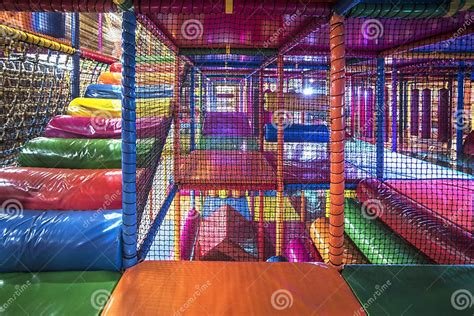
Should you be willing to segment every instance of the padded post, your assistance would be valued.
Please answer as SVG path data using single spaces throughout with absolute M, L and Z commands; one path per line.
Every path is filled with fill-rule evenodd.
M 136 20 L 135 12 L 124 12 L 122 26 L 122 49 L 123 53 L 121 62 L 122 64 L 122 171 L 123 175 L 122 180 L 122 188 L 123 228 L 122 233 L 124 245 L 123 246 L 123 265 L 125 269 L 131 267 L 137 263 L 137 224 L 136 201 L 136 111 L 135 88 L 135 63 L 136 51 L 135 42 Z

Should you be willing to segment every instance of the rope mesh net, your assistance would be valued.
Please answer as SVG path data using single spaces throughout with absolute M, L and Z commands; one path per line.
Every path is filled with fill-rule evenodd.
M 167 212 L 162 210 L 166 202 L 166 198 L 172 189 L 174 164 L 173 159 L 173 138 L 170 130 L 172 114 L 174 110 L 174 90 L 176 59 L 176 54 L 164 45 L 156 35 L 156 29 L 151 27 L 146 17 L 141 16 L 138 20 L 136 35 L 136 60 L 137 130 L 137 147 L 146 146 L 148 151 L 137 152 L 137 204 L 139 232 L 139 247 L 151 248 L 148 257 L 153 258 L 160 255 L 160 250 L 156 250 L 154 239 L 146 239 L 154 222 L 163 221 L 162 226 L 155 226 L 162 232 L 167 231 L 171 232 L 170 227 L 166 227 L 168 217 L 173 216 L 170 212 L 165 218 L 159 218 Z M 172 242 L 172 234 L 168 234 L 167 244 Z
M 137 13 L 135 70 L 136 124 L 136 220 L 138 258 L 150 260 L 190 260 L 327 262 L 343 253 L 343 263 L 404 264 L 474 264 L 473 236 L 474 186 L 473 79 L 473 15 L 462 11 L 451 17 L 395 18 L 346 18 L 344 23 L 345 65 L 345 92 L 342 111 L 337 111 L 331 84 L 335 57 L 329 11 L 308 9 L 302 6 L 275 13 L 261 9 L 238 14 L 178 12 L 176 8 L 165 8 L 157 13 Z M 28 141 L 43 135 L 45 126 L 56 115 L 66 114 L 71 97 L 72 56 L 13 38 L 2 38 L 0 99 L 2 103 L 1 117 L 3 124 L 0 161 L 5 166 L 17 163 L 17 156 Z M 120 117 L 122 65 L 118 62 L 111 65 L 82 57 L 80 65 L 80 94 L 97 100 L 79 100 L 75 107 L 100 121 Z M 81 14 L 81 41 L 86 49 L 112 57 L 120 57 L 120 16 L 115 14 Z M 36 25 L 34 14 L 1 13 L 0 22 L 70 46 L 71 34 L 67 31 L 58 38 Z M 122 167 L 97 160 L 98 169 Z M 344 160 L 335 148 L 344 140 Z M 71 19 L 65 14 L 65 29 L 70 30 Z M 342 174 L 344 181 L 340 186 L 336 183 Z M 334 211 L 343 204 L 343 214 Z M 345 120 L 336 120 L 342 112 Z M 345 195 L 344 203 L 336 198 Z M 105 32 L 96 32 L 100 25 Z
M 2 166 L 14 165 L 22 146 L 29 140 L 43 136 L 45 127 L 54 116 L 67 114 L 67 107 L 71 99 L 72 56 L 67 53 L 35 44 L 24 40 L 16 33 L 11 33 L 2 28 L 0 43 L 2 50 L 0 62 L 0 68 L 2 85 L 0 90 L 2 130 L 0 162 Z M 71 46 L 70 30 L 71 26 L 70 14 L 30 13 L 18 13 L 0 12 L 0 24 L 14 29 L 36 35 L 44 39 Z M 89 84 L 97 83 L 98 76 L 108 68 L 108 64 L 103 62 L 84 57 L 80 61 L 80 94 L 84 95 L 86 89 Z M 89 37 L 92 32 L 97 33 L 97 28 L 93 25 L 81 24 L 82 37 Z M 56 19 L 63 21 L 59 29 L 52 28 L 51 23 Z M 103 40 L 111 47 L 112 42 Z

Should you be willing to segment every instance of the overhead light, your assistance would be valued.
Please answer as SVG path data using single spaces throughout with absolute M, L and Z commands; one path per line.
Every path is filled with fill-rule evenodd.
M 313 94 L 314 92 L 313 88 L 311 87 L 306 87 L 308 88 L 304 88 L 303 91 L 303 95 L 307 95 L 308 96 Z

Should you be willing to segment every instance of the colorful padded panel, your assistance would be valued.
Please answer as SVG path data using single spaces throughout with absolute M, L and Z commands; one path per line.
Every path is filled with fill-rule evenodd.
M 77 169 L 105 169 L 122 168 L 122 143 L 121 139 L 90 139 L 68 138 L 54 138 L 38 137 L 27 142 L 22 149 L 18 158 L 18 165 L 25 167 L 62 168 Z M 145 163 L 140 158 L 146 157 L 146 154 L 152 150 L 154 143 L 153 139 L 137 141 L 136 147 L 137 155 L 137 166 L 140 167 Z
M 2 241 L 0 245 L 0 272 L 84 270 L 120 270 L 122 266 L 122 210 L 62 211 L 47 211 L 23 210 L 12 214 L 0 213 L 0 231 L 2 231 Z
M 34 210 L 93 210 L 122 209 L 122 173 L 120 169 L 105 170 L 36 168 L 24 168 L 8 167 L 0 169 L 0 204 L 4 204 L 13 199 L 21 204 L 21 209 Z M 104 202 L 107 195 L 108 197 L 107 203 Z M 139 171 L 139 175 L 143 173 Z
M 0 302 L 9 302 L 10 298 L 15 297 L 14 301 L 7 304 L 6 309 L 3 305 L 2 315 L 99 315 L 120 278 L 121 274 L 117 272 L 101 271 L 67 271 L 63 272 L 12 273 L 0 274 Z M 21 292 L 21 295 L 15 294 Z
M 120 99 L 80 98 L 74 98 L 69 104 L 67 110 L 67 114 L 73 116 L 96 117 L 112 117 L 121 118 L 121 101 Z
M 371 263 L 376 264 L 414 264 L 431 263 L 431 261 L 418 250 L 411 245 L 385 225 L 376 218 L 370 218 L 364 212 L 356 201 L 352 199 L 345 199 L 345 212 L 344 217 L 345 231 L 354 243 Z
M 402 237 L 424 253 L 434 261 L 441 264 L 470 264 L 474 263 L 474 250 L 472 247 L 474 240 L 473 234 L 466 231 L 432 210 L 427 208 L 416 201 L 398 192 L 388 185 L 374 179 L 369 179 L 361 182 L 356 189 L 358 200 L 363 203 L 369 200 L 377 199 L 383 208 L 383 212 L 377 212 L 379 218 L 388 226 Z
M 250 151 L 254 151 L 258 150 L 259 146 L 257 140 L 251 137 L 229 137 L 224 140 L 224 139 L 218 136 L 201 136 L 197 144 L 197 150 L 235 150 Z
M 45 136 L 49 138 L 121 138 L 122 126 L 122 120 L 119 118 L 93 117 L 85 117 L 62 115 L 54 117 L 47 125 L 45 129 Z M 170 123 L 168 118 L 160 117 L 149 117 L 145 118 L 138 118 L 136 123 L 137 131 L 137 137 L 145 138 L 150 137 L 156 137 L 158 133 L 166 130 L 166 126 Z
M 94 117 L 117 118 L 121 118 L 121 100 L 115 99 L 106 99 L 84 98 L 76 98 L 69 103 L 67 110 L 67 114 L 73 116 Z M 137 99 L 136 104 L 136 113 L 137 117 L 149 117 L 164 116 L 169 117 L 171 113 L 171 98 L 158 98 L 156 99 Z
M 273 196 L 265 196 L 263 199 L 264 205 L 263 214 L 263 218 L 265 222 L 275 222 L 276 220 L 277 198 Z M 289 199 L 285 197 L 283 202 L 284 214 L 283 219 L 286 221 L 300 221 L 300 217 L 291 203 Z M 259 221 L 259 214 L 260 196 L 253 197 L 254 201 L 254 208 L 253 212 L 254 216 L 254 221 Z M 252 197 L 247 197 L 250 206 Z
M 389 180 L 386 183 L 395 190 L 440 215 L 471 233 L 474 233 L 474 180 L 463 180 L 434 179 L 430 180 Z
M 325 125 L 310 125 L 296 124 L 292 124 L 285 128 L 283 132 L 284 136 L 283 135 L 284 142 L 293 142 L 300 143 L 298 142 L 321 143 L 329 143 L 329 128 Z M 275 124 L 265 124 L 265 140 L 269 142 L 276 142 L 278 132 Z
M 226 138 L 239 137 L 252 137 L 252 130 L 250 126 L 248 118 L 247 113 L 235 112 L 208 112 L 205 116 L 203 125 L 202 134 L 205 136 L 217 136 Z M 223 142 L 226 143 L 225 139 Z
M 188 315 L 225 315 L 231 313 L 238 315 L 271 315 L 277 313 L 281 315 L 308 315 L 316 313 L 323 315 L 348 315 L 362 308 L 339 273 L 334 269 L 322 264 L 298 263 L 270 263 L 240 262 L 236 263 L 193 261 L 146 261 L 126 271 L 113 293 L 104 310 L 103 315 L 127 315 L 135 313 L 142 315 L 171 315 L 182 310 Z M 271 303 L 278 297 L 283 303 Z M 190 296 L 196 298 L 189 304 Z
M 343 270 L 342 275 L 363 307 L 357 315 L 361 315 L 365 312 L 369 315 L 472 315 L 472 294 L 474 290 L 474 267 L 467 265 L 407 265 L 347 265 Z
M 91 84 L 87 86 L 84 97 L 88 98 L 111 99 L 121 99 L 122 95 L 121 86 L 119 85 L 103 84 Z M 136 86 L 136 98 L 154 98 L 173 97 L 173 85 L 145 85 L 143 86 Z

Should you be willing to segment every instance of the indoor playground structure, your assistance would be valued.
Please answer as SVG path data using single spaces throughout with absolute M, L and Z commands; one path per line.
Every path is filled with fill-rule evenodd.
M 1 0 L 0 5 L 0 232 L 0 315 L 470 315 L 474 314 L 474 5 L 470 0 L 330 0 L 320 1 L 274 0 L 249 1 L 239 0 L 100 0 Z

